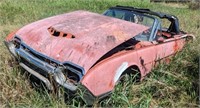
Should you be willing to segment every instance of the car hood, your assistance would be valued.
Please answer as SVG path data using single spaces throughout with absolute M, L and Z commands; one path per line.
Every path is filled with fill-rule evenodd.
M 90 12 L 86 11 L 76 11 L 65 14 L 59 15 L 40 20 L 23 27 L 16 33 L 22 40 L 26 44 L 35 50 L 43 54 L 61 62 L 66 62 L 66 61 L 74 63 L 84 68 L 86 72 L 89 70 L 92 65 L 104 55 L 112 49 L 122 43 L 136 35 L 149 28 L 145 27 L 145 26 L 118 19 L 105 16 Z M 68 34 L 67 35 L 62 34 Z

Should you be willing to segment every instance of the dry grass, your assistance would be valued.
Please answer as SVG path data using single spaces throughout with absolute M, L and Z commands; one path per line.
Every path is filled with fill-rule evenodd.
M 162 64 L 152 71 L 152 73 L 145 78 L 145 80 L 137 84 L 133 84 L 129 81 L 125 84 L 118 86 L 115 91 L 110 98 L 104 100 L 95 106 L 102 106 L 106 107 L 110 106 L 117 107 L 121 106 L 126 107 L 154 107 L 158 106 L 165 107 L 198 107 L 198 64 L 200 33 L 200 27 L 199 29 L 200 21 L 200 10 L 190 10 L 186 8 L 180 8 L 176 6 L 171 6 L 164 4 L 156 4 L 150 3 L 146 0 L 142 2 L 134 0 L 126 0 L 128 1 L 120 0 L 99 0 L 95 1 L 89 0 L 85 1 L 77 0 L 72 1 L 60 0 L 45 0 L 41 1 L 37 0 L 1 0 L 0 3 L 0 40 L 3 41 L 6 36 L 10 32 L 19 28 L 33 21 L 44 18 L 50 16 L 75 10 L 81 9 L 88 10 L 95 12 L 101 13 L 109 7 L 114 6 L 118 4 L 123 5 L 127 5 L 139 7 L 149 8 L 156 11 L 160 11 L 168 13 L 177 15 L 180 20 L 180 25 L 182 29 L 196 35 L 197 40 L 190 44 L 181 52 L 175 56 L 170 64 Z M 23 71 L 17 64 L 13 63 L 13 60 L 2 42 L 0 44 L 0 107 L 66 107 L 68 106 L 60 99 L 55 98 L 52 94 L 48 94 L 47 92 L 42 92 L 38 91 L 31 87 L 29 82 Z M 80 105 L 77 100 L 73 100 L 70 106 L 76 106 Z

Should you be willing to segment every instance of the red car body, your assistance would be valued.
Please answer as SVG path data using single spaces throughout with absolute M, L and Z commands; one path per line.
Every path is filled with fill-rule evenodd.
M 135 73 L 129 69 L 136 69 L 140 74 L 140 78 L 143 79 L 145 75 L 147 75 L 155 65 L 159 61 L 175 54 L 183 48 L 187 40 L 191 35 L 185 33 L 179 30 L 178 20 L 175 16 L 153 12 L 147 9 L 141 9 L 130 7 L 117 6 L 109 9 L 112 10 L 132 11 L 151 16 L 149 17 L 155 16 L 153 25 L 151 27 L 125 20 L 125 18 L 117 18 L 109 17 L 106 13 L 103 15 L 86 11 L 77 11 L 55 16 L 37 21 L 25 26 L 7 37 L 5 43 L 10 51 L 18 60 L 20 65 L 29 72 L 45 83 L 48 89 L 53 90 L 54 87 L 48 77 L 53 77 L 58 84 L 72 91 L 76 91 L 79 84 L 89 91 L 89 97 L 102 97 L 113 90 L 121 75 L 126 72 Z M 156 18 L 167 19 L 172 23 L 168 30 L 163 30 L 160 26 L 160 21 Z M 150 32 L 148 40 L 144 41 L 135 39 L 141 32 Z M 151 36 L 156 37 L 151 39 Z

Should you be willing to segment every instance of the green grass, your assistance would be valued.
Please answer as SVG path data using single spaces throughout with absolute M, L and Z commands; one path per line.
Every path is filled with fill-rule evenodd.
M 97 1 L 89 0 L 74 0 L 70 1 L 64 0 L 0 0 L 0 40 L 3 41 L 6 36 L 11 32 L 27 24 L 37 20 L 51 16 L 68 12 L 75 10 L 88 10 L 94 12 L 101 13 L 109 7 L 117 5 L 124 5 L 147 8 L 157 11 L 165 12 L 171 14 L 177 15 L 179 19 L 181 28 L 183 30 L 193 34 L 196 36 L 196 40 L 185 47 L 183 51 L 178 53 L 169 64 L 161 64 L 152 71 L 142 82 L 134 83 L 128 81 L 124 84 L 118 85 L 110 97 L 105 99 L 99 103 L 94 105 L 97 107 L 106 107 L 110 106 L 115 107 L 158 107 L 156 106 L 165 107 L 197 107 L 198 105 L 198 60 L 199 54 L 200 28 L 197 27 L 200 25 L 200 10 L 191 10 L 184 6 L 180 8 L 171 4 L 169 5 L 161 3 L 162 4 L 157 4 L 151 3 L 147 0 L 140 1 L 134 0 L 95 0 Z M 43 90 L 36 90 L 30 86 L 30 84 L 25 75 L 16 63 L 12 59 L 12 58 L 2 42 L 0 44 L 0 107 L 61 107 L 80 106 L 79 101 L 74 99 L 72 103 L 66 105 L 62 98 L 57 98 L 54 94 L 50 94 L 46 92 L 40 92 Z

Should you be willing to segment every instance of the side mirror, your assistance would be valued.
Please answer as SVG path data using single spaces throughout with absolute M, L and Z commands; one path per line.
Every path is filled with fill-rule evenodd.
M 163 43 L 164 42 L 164 38 L 162 37 L 158 37 L 157 42 L 159 43 Z

